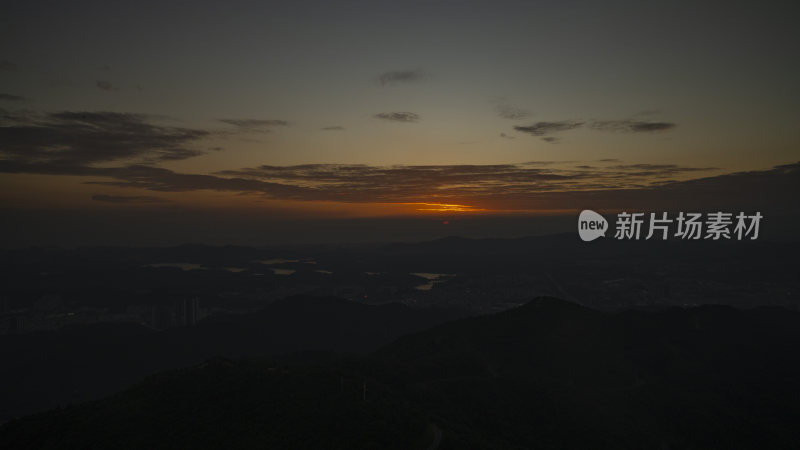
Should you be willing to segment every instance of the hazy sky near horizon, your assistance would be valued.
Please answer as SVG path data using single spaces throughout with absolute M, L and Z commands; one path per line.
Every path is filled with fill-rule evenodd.
M 616 208 L 607 193 L 669 189 L 684 194 L 693 179 L 707 178 L 720 199 L 731 196 L 724 186 L 739 185 L 753 173 L 797 178 L 800 107 L 800 40 L 793 6 L 786 2 L 636 2 L 632 1 L 420 2 L 206 2 L 30 2 L 3 5 L 0 23 L 0 206 L 18 209 L 139 209 L 146 215 L 167 208 L 269 210 L 282 217 L 415 215 L 432 212 L 567 211 L 592 205 L 585 192 L 602 192 L 604 207 Z

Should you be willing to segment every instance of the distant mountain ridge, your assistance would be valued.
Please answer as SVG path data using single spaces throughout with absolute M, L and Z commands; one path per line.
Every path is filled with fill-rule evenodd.
M 500 435 L 522 448 L 534 448 L 543 435 L 540 427 L 551 431 L 542 447 L 565 448 L 758 448 L 768 442 L 768 448 L 796 448 L 800 433 L 794 425 L 800 418 L 800 354 L 800 313 L 774 308 L 742 310 L 721 306 L 674 308 L 658 312 L 629 311 L 616 314 L 599 312 L 554 298 L 539 298 L 521 307 L 496 314 L 454 321 L 403 338 L 379 350 L 374 357 L 401 374 L 412 391 L 436 392 L 436 402 L 420 401 L 447 420 L 465 442 L 493 442 Z M 527 436 L 531 421 L 539 421 L 535 439 Z M 519 422 L 519 411 L 528 411 L 528 421 Z M 762 410 L 750 410 L 756 404 Z
M 247 398 L 249 390 L 271 390 L 282 384 L 302 396 L 311 391 L 337 406 L 315 408 L 313 395 L 302 400 L 264 400 L 269 407 L 285 412 L 286 429 L 273 430 L 273 439 L 289 439 L 282 448 L 319 448 L 320 442 L 329 442 L 334 449 L 342 437 L 330 428 L 309 436 L 301 419 L 311 413 L 319 423 L 341 423 L 348 433 L 347 448 L 393 448 L 398 438 L 371 432 L 409 427 L 406 437 L 420 439 L 406 448 L 424 448 L 426 427 L 442 429 L 441 449 L 591 448 L 596 449 L 702 449 L 795 448 L 800 440 L 800 385 L 800 313 L 771 307 L 746 310 L 715 306 L 669 309 L 658 312 L 600 312 L 554 298 L 538 298 L 518 308 L 491 315 L 454 320 L 400 338 L 365 357 L 295 367 L 244 362 L 225 362 L 222 380 L 210 376 L 219 364 L 169 373 L 170 383 L 189 387 L 167 403 L 152 395 L 164 386 L 154 378 L 110 399 L 26 418 L 0 427 L 0 445 L 12 443 L 18 448 L 42 448 L 62 442 L 87 443 L 93 434 L 91 424 L 73 429 L 59 425 L 77 419 L 103 428 L 103 436 L 123 425 L 115 421 L 138 399 L 151 399 L 139 404 L 142 413 L 168 427 L 187 407 L 205 411 L 226 397 Z M 260 414 L 249 423 L 237 402 L 227 402 L 230 413 L 215 419 L 213 430 L 197 429 L 212 441 L 266 419 Z M 349 409 L 354 395 L 381 407 L 370 411 Z M 172 445 L 194 441 L 191 424 L 175 422 L 188 441 L 173 441 Z M 223 379 L 249 373 L 257 382 L 236 385 Z M 135 441 L 150 448 L 164 448 L 161 442 L 143 440 Z M 349 392 L 347 400 L 330 397 L 331 392 Z M 317 381 L 305 381 L 308 371 L 319 374 Z M 380 422 L 371 427 L 353 427 L 353 423 Z M 391 407 L 394 419 L 382 418 Z M 267 374 L 283 370 L 281 379 Z M 230 448 L 256 448 L 244 444 Z M 362 382 L 366 393 L 357 390 Z

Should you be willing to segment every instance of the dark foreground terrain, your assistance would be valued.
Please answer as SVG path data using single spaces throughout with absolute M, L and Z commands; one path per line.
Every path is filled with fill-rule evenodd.
M 159 331 L 138 324 L 123 322 L 69 326 L 51 331 L 0 336 L 0 354 L 4 362 L 0 367 L 0 421 L 66 404 L 72 404 L 101 398 L 126 388 L 148 375 L 200 363 L 214 357 L 241 358 L 261 358 L 266 356 L 293 353 L 295 359 L 308 359 L 301 352 L 328 354 L 367 354 L 405 334 L 416 332 L 456 317 L 457 313 L 436 309 L 413 309 L 400 304 L 366 305 L 332 297 L 296 296 L 274 302 L 263 309 L 249 314 L 221 314 L 210 317 L 193 326 L 175 327 Z
M 800 442 L 800 313 L 778 308 L 737 309 L 719 306 L 668 309 L 658 312 L 600 312 L 553 298 L 538 298 L 522 306 L 498 314 L 451 321 L 401 338 L 363 357 L 286 359 L 214 359 L 200 364 L 151 376 L 128 390 L 107 398 L 12 420 L 0 428 L 0 447 L 20 449 L 47 448 L 284 448 L 511 449 L 524 448 L 697 449 L 799 448 Z

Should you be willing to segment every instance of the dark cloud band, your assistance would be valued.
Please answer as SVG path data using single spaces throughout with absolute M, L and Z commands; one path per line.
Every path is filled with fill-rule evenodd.
M 514 130 L 532 135 L 540 138 L 546 142 L 556 142 L 559 138 L 552 136 L 554 134 L 574 130 L 582 127 L 587 124 L 590 130 L 629 133 L 649 133 L 667 131 L 675 128 L 677 124 L 669 122 L 659 122 L 632 120 L 595 120 L 591 121 L 571 120 L 564 120 L 562 121 L 542 121 L 526 126 L 514 126 Z
M 582 127 L 584 122 L 569 120 L 565 121 L 547 122 L 538 122 L 528 126 L 514 126 L 515 130 L 533 135 L 539 137 L 546 136 L 554 133 L 572 130 Z
M 592 123 L 592 128 L 601 131 L 628 132 L 638 133 L 641 132 L 654 132 L 670 130 L 676 127 L 676 124 L 668 122 L 655 122 L 628 120 L 612 120 L 610 121 L 596 121 Z

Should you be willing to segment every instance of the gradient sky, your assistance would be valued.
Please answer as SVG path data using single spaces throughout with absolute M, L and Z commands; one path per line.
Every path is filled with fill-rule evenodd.
M 773 195 L 764 187 L 797 187 L 800 107 L 800 40 L 794 7 L 786 2 L 455 2 L 108 2 L 31 2 L 3 5 L 0 28 L 0 206 L 14 212 L 73 211 L 77 214 L 125 209 L 145 216 L 178 211 L 229 211 L 295 218 L 484 214 L 559 213 L 584 208 L 681 208 L 678 198 L 701 198 L 707 203 L 683 203 L 688 208 L 722 205 L 746 186 L 755 200 Z

